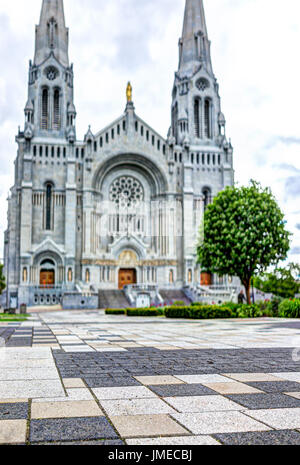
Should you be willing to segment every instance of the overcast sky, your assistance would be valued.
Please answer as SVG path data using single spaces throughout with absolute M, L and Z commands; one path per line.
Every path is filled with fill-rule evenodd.
M 227 134 L 232 140 L 237 184 L 247 184 L 252 177 L 266 186 L 270 186 L 286 216 L 289 230 L 294 234 L 290 260 L 300 262 L 300 79 L 300 0 L 204 0 L 209 36 L 212 42 L 212 56 L 214 71 L 219 82 L 222 105 L 227 121 Z M 185 0 L 65 0 L 66 23 L 70 30 L 70 60 L 75 64 L 75 100 L 77 111 L 77 133 L 81 140 L 90 123 L 95 133 L 123 113 L 125 106 L 125 90 L 128 79 L 132 81 L 136 113 L 165 137 L 170 125 L 171 94 L 174 74 L 178 64 L 178 40 L 181 35 Z M 27 98 L 28 61 L 34 57 L 34 28 L 39 19 L 42 0 L 0 0 L 0 206 L 1 210 L 0 231 L 0 258 L 2 254 L 3 233 L 6 227 L 6 198 L 13 181 L 14 160 L 16 156 L 15 136 L 19 125 L 24 126 L 24 108 Z

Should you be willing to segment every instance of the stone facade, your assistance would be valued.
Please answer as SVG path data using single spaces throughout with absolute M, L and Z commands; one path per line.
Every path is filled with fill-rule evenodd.
M 64 21 L 63 0 L 43 0 L 40 22 L 36 29 L 36 45 L 35 56 L 29 67 L 28 100 L 25 109 L 25 128 L 17 134 L 18 151 L 15 163 L 15 182 L 8 201 L 8 226 L 5 236 L 5 272 L 8 283 L 8 300 L 17 298 L 18 302 L 32 305 L 54 303 L 77 295 L 78 299 L 85 293 L 97 293 L 99 289 L 118 289 L 130 275 L 133 282 L 180 289 L 186 284 L 200 281 L 201 271 L 196 263 L 196 247 L 199 229 L 206 206 L 218 192 L 234 182 L 232 147 L 225 134 L 225 119 L 221 111 L 219 88 L 212 69 L 210 51 L 202 0 L 187 0 L 182 38 L 179 43 L 179 69 L 175 76 L 172 98 L 172 123 L 167 138 L 162 137 L 137 115 L 132 100 L 132 88 L 128 85 L 126 109 L 120 118 L 95 135 L 89 129 L 82 142 L 76 138 L 76 111 L 73 99 L 73 67 L 69 64 L 68 49 L 69 34 Z M 126 270 L 135 271 L 126 277 Z

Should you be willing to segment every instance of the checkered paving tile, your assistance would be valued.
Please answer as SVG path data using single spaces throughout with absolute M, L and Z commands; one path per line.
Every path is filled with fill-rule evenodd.
M 150 319 L 144 325 L 144 320 L 105 316 L 102 312 L 70 312 L 41 314 L 26 322 L 0 328 L 1 334 L 5 334 L 6 348 L 0 350 L 0 444 L 101 445 L 170 445 L 273 444 L 300 445 L 300 363 L 293 360 L 291 340 L 299 333 L 298 322 L 278 320 L 178 322 Z

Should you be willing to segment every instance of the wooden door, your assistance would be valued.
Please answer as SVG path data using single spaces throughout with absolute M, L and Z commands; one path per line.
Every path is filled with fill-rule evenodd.
M 119 289 L 123 289 L 126 285 L 136 284 L 136 270 L 132 269 L 121 269 L 119 273 Z
M 206 286 L 211 286 L 212 284 L 212 275 L 209 273 L 201 273 L 201 285 Z
M 47 288 L 52 287 L 55 285 L 55 272 L 53 271 L 41 271 L 40 276 L 40 285 Z

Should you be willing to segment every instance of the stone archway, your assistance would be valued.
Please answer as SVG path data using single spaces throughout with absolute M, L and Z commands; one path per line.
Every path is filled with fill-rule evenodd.
M 47 288 L 53 288 L 55 285 L 55 272 L 56 266 L 53 260 L 49 259 L 44 259 L 40 264 L 40 286 Z
M 119 289 L 123 289 L 127 285 L 137 284 L 137 272 L 136 268 L 138 264 L 138 258 L 135 252 L 131 250 L 125 250 L 120 254 L 118 262 L 119 268 L 119 272 L 118 285 Z

